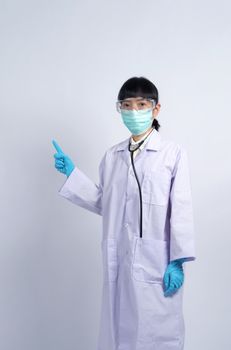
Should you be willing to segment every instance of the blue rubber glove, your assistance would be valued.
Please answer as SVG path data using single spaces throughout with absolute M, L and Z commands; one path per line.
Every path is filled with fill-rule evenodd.
M 164 282 L 164 288 L 165 286 L 164 295 L 165 297 L 169 296 L 175 293 L 182 285 L 184 281 L 184 273 L 182 265 L 184 261 L 188 260 L 184 258 L 182 258 L 170 262 L 165 272 L 163 280 Z
M 54 154 L 55 162 L 55 168 L 60 172 L 64 174 L 68 177 L 74 169 L 75 167 L 74 163 L 72 161 L 62 150 L 55 140 L 52 140 L 52 142 L 57 152 L 58 153 Z

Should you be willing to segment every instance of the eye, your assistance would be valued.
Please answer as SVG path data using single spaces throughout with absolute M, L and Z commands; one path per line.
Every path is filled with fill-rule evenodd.
M 122 107 L 128 107 L 129 105 L 129 103 L 123 102 L 122 105 Z
M 140 102 L 139 105 L 143 107 L 144 106 L 146 106 L 146 103 L 144 102 Z

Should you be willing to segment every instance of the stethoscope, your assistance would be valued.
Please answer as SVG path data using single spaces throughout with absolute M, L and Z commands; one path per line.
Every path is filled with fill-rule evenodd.
M 140 238 L 142 238 L 142 193 L 140 184 L 138 178 L 135 168 L 134 161 L 134 151 L 135 151 L 140 148 L 140 147 L 153 130 L 155 128 L 152 128 L 152 129 L 144 139 L 139 143 L 138 144 L 136 148 L 132 149 L 131 150 L 131 146 L 134 147 L 134 144 L 133 146 L 129 140 L 128 150 L 130 151 L 131 155 L 131 161 L 135 176 L 135 177 L 137 181 L 139 191 L 140 203 Z

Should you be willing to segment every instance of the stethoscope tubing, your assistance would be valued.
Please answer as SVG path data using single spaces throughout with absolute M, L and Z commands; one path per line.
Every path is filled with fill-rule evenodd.
M 142 238 L 143 234 L 143 224 L 142 226 L 143 220 L 143 214 L 142 197 L 142 193 L 141 188 L 138 177 L 135 167 L 134 162 L 134 151 L 136 151 L 143 143 L 152 131 L 145 137 L 145 139 L 141 141 L 135 149 L 131 150 L 130 145 L 131 147 L 131 142 L 129 141 L 128 149 L 131 155 L 131 162 L 135 176 L 138 186 L 139 191 L 140 205 L 140 238 Z

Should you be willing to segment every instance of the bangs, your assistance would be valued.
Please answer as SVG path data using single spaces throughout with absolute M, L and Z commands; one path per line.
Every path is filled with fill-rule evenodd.
M 155 100 L 157 104 L 158 102 L 158 91 L 153 83 L 147 79 L 143 77 L 133 77 L 126 81 L 121 88 L 119 93 L 118 96 L 118 100 L 122 100 L 128 98 L 136 97 L 151 98 Z

